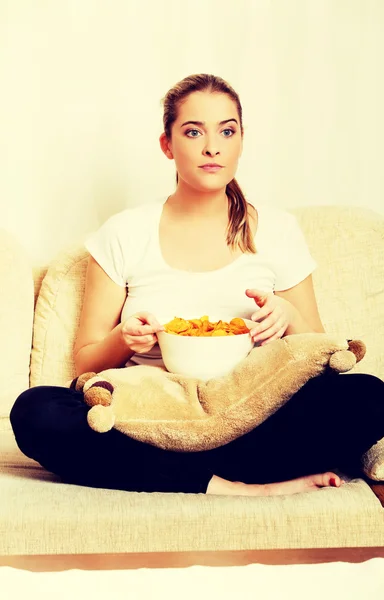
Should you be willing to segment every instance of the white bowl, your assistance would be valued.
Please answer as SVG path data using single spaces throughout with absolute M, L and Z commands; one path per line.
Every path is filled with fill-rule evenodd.
M 228 336 L 207 337 L 201 336 L 183 336 L 171 334 L 164 332 L 158 332 L 157 337 L 164 364 L 168 371 L 186 376 L 195 377 L 206 381 L 226 374 L 233 370 L 237 364 L 247 356 L 254 346 L 250 333 Z M 243 319 L 246 325 L 251 329 L 255 324 L 252 320 Z M 219 320 L 210 318 L 211 323 Z

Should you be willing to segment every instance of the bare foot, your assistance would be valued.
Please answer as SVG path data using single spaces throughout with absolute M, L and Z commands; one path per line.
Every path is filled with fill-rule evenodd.
M 210 481 L 205 494 L 228 495 L 267 496 L 278 495 L 289 495 L 304 492 L 315 491 L 324 487 L 339 487 L 346 482 L 333 472 L 324 473 L 311 475 L 287 481 L 268 484 L 247 484 L 240 482 L 232 482 L 214 475 Z
M 315 491 L 324 487 L 339 487 L 346 482 L 333 472 L 324 472 L 326 473 L 315 474 L 287 481 L 277 483 L 267 484 L 265 486 L 268 491 L 268 495 L 276 495 L 293 494 L 302 492 Z

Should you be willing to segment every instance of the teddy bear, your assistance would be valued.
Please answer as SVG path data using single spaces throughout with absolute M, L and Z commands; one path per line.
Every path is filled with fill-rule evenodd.
M 306 333 L 286 336 L 262 346 L 255 347 L 229 374 L 206 381 L 169 372 L 165 368 L 141 365 L 124 368 L 111 368 L 98 373 L 85 373 L 72 380 L 68 385 L 72 388 L 83 393 L 85 403 L 91 407 L 87 415 L 89 427 L 98 432 L 107 432 L 113 427 L 131 437 L 164 449 L 180 451 L 198 451 L 212 449 L 229 442 L 259 425 L 288 401 L 309 379 L 325 373 L 331 376 L 349 371 L 364 357 L 366 350 L 364 342 L 357 340 L 347 340 L 325 333 Z

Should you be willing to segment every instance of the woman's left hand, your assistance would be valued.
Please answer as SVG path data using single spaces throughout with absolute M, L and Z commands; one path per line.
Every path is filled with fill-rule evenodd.
M 259 342 L 262 346 L 283 336 L 290 323 L 292 305 L 286 300 L 277 296 L 271 292 L 264 292 L 254 289 L 247 289 L 245 293 L 249 298 L 253 298 L 260 309 L 251 315 L 251 319 L 257 322 L 250 333 L 254 342 Z

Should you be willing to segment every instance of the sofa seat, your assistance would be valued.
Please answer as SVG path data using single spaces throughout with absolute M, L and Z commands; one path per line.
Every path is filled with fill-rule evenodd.
M 272 549 L 372 547 L 384 545 L 384 512 L 378 499 L 363 479 L 349 480 L 342 489 L 327 488 L 314 492 L 265 498 L 234 497 L 185 494 L 141 493 L 91 488 L 61 483 L 58 477 L 48 472 L 34 461 L 24 456 L 18 448 L 11 429 L 3 420 L 0 433 L 0 486 L 2 498 L 7 500 L 0 503 L 0 555 L 90 554 L 105 553 L 127 553 Z

